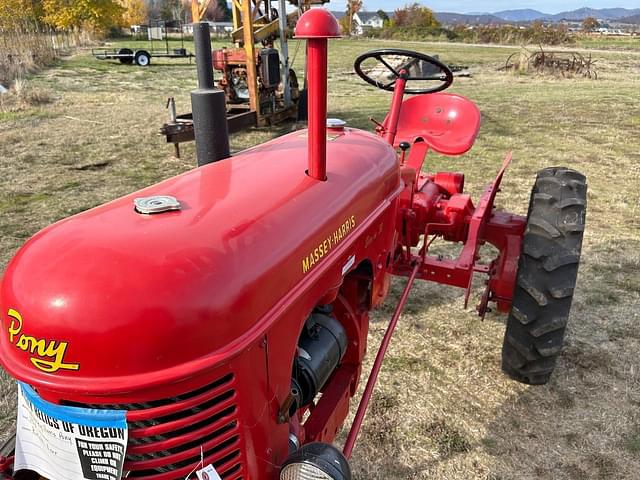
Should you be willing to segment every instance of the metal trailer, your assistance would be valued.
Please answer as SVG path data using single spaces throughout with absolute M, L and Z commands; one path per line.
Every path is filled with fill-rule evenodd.
M 154 40 L 159 40 L 149 33 L 149 39 L 151 43 L 151 48 L 139 48 L 131 46 L 117 48 L 96 48 L 92 49 L 92 55 L 99 60 L 118 60 L 123 64 L 135 64 L 139 66 L 145 67 L 150 65 L 152 57 L 165 58 L 187 58 L 190 60 L 194 56 L 191 52 L 187 51 L 184 45 L 184 34 L 181 23 L 177 22 L 180 33 L 181 46 L 178 48 L 170 49 L 168 36 L 166 34 L 166 28 L 168 25 L 166 21 L 158 21 L 153 25 L 147 27 L 158 29 L 163 32 L 164 48 L 155 48 Z

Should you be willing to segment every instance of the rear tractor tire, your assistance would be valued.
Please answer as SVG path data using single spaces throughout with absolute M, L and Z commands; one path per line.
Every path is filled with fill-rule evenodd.
M 539 172 L 532 190 L 511 308 L 507 321 L 502 354 L 502 369 L 507 375 L 520 382 L 530 384 L 546 384 L 550 378 L 562 349 L 577 276 L 584 230 L 587 185 L 585 176 L 576 171 L 561 167 L 545 169 Z

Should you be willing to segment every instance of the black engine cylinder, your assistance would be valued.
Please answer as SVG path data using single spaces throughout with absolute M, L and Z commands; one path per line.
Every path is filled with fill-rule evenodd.
M 294 364 L 293 378 L 300 390 L 300 407 L 309 404 L 324 385 L 339 364 L 346 351 L 348 341 L 346 332 L 340 323 L 333 317 L 321 312 L 316 311 L 308 318 L 298 343 L 298 355 Z
M 261 62 L 260 65 L 261 70 L 260 75 L 261 81 L 264 87 L 269 89 L 277 87 L 281 80 L 280 75 L 280 63 L 278 51 L 270 48 L 263 48 L 259 53 Z

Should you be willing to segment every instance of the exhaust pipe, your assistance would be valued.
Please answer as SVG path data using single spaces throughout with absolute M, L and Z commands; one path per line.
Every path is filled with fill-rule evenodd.
M 191 98 L 196 149 L 197 165 L 201 166 L 230 157 L 229 138 L 226 111 L 226 100 L 224 91 L 215 88 L 214 82 L 209 24 L 205 22 L 198 22 L 193 24 L 194 39 L 198 80 L 198 89 L 191 91 Z
M 321 8 L 313 8 L 304 13 L 298 21 L 295 30 L 295 39 L 307 39 L 307 82 L 308 92 L 307 96 L 308 108 L 308 176 L 321 181 L 326 181 L 326 131 L 327 109 L 327 61 L 328 39 L 340 37 L 340 29 L 336 19 L 329 11 Z

